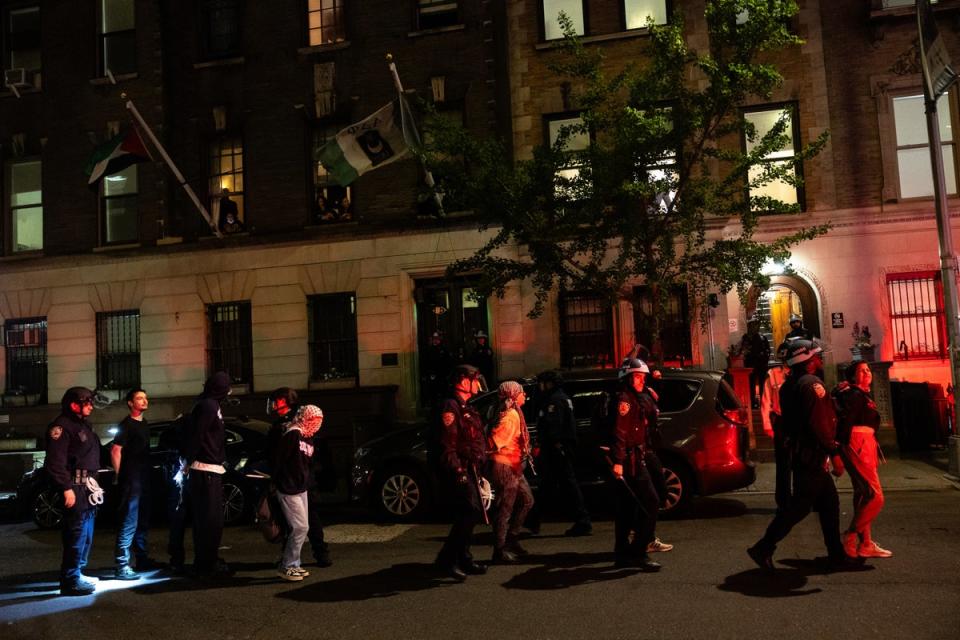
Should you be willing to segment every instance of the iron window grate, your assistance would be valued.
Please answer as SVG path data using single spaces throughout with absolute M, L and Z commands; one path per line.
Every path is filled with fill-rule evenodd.
M 230 375 L 232 383 L 248 385 L 251 392 L 253 379 L 251 306 L 249 302 L 228 302 L 208 305 L 207 310 L 209 335 L 207 352 L 208 374 L 223 370 Z
M 129 390 L 140 386 L 140 314 L 137 309 L 113 312 L 102 312 L 96 314 L 97 336 L 97 386 L 102 389 Z

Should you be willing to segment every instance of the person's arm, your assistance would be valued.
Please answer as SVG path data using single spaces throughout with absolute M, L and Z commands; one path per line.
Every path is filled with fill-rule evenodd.
M 823 449 L 832 455 L 837 452 L 838 446 L 836 439 L 836 416 L 831 399 L 821 381 L 806 387 L 803 392 L 803 401 L 808 409 L 808 413 L 811 417 L 811 427 L 814 435 Z
M 623 463 L 626 457 L 626 434 L 630 424 L 630 420 L 631 404 L 621 397 L 617 397 L 613 408 L 617 411 L 617 415 L 615 425 L 611 450 L 611 456 L 613 464 L 613 473 L 617 478 L 622 477 L 623 473 Z
M 112 465 L 116 478 L 120 470 L 122 454 L 122 446 L 113 443 L 110 450 L 111 465 Z
M 456 474 L 458 478 L 465 475 L 465 470 L 462 466 L 457 449 L 459 430 L 457 415 L 451 402 L 444 404 L 441 408 L 440 440 L 441 446 L 441 462 L 446 469 Z
M 63 494 L 66 508 L 72 508 L 76 501 L 75 493 L 72 489 L 72 479 L 67 468 L 67 461 L 69 445 L 69 436 L 64 428 L 54 423 L 48 430 L 46 441 L 46 453 L 44 461 L 44 467 L 48 476 L 53 483 Z

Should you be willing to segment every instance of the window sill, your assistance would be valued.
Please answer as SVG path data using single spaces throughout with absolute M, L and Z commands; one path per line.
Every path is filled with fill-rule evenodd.
M 438 27 L 436 28 L 419 30 L 408 32 L 407 36 L 411 38 L 419 37 L 429 35 L 444 33 L 464 31 L 466 28 L 466 24 L 457 24 L 444 27 Z
M 351 41 L 347 40 L 346 41 L 334 43 L 315 45 L 298 48 L 297 52 L 302 55 L 316 54 L 339 50 L 347 48 L 351 45 Z
M 247 237 L 251 235 L 249 231 L 236 232 L 238 233 L 223 234 L 223 236 L 219 238 L 214 235 L 206 235 L 199 237 L 200 242 L 211 241 L 226 240 L 230 238 L 243 237 Z
M 42 93 L 42 88 L 29 86 L 24 87 L 16 87 L 21 97 L 30 94 L 37 94 Z M 5 98 L 12 97 L 17 98 L 18 96 L 12 91 L 5 89 L 0 92 L 0 98 Z
M 134 80 L 139 78 L 139 73 L 128 73 L 126 74 L 114 74 L 114 78 L 118 84 L 123 81 Z M 108 76 L 89 79 L 89 83 L 94 86 L 104 86 L 113 84 Z
M 328 390 L 354 388 L 358 386 L 357 378 L 342 378 L 344 379 L 326 380 L 328 381 L 316 380 L 312 380 L 308 382 L 308 390 Z
M 32 258 L 43 257 L 44 253 L 42 249 L 38 250 L 24 251 L 13 253 L 8 255 L 0 256 L 0 262 L 14 261 L 28 259 Z
M 915 4 L 910 5 L 875 9 L 870 10 L 870 18 L 871 20 L 909 16 L 914 16 L 916 12 Z M 942 0 L 931 7 L 934 12 L 948 11 L 960 8 L 960 0 Z
M 137 248 L 141 247 L 140 243 L 127 243 L 123 244 L 106 245 L 95 247 L 91 250 L 95 253 L 108 252 L 116 250 L 121 250 Z
M 644 37 L 649 36 L 649 30 L 645 28 L 631 30 L 592 36 L 584 36 L 579 39 L 582 44 L 590 44 Z M 565 40 L 559 39 L 536 43 L 535 50 L 551 50 L 563 46 Z
M 230 388 L 230 396 L 246 395 L 251 393 L 250 385 L 245 383 L 239 384 L 232 384 Z
M 175 244 L 179 244 L 183 243 L 183 236 L 169 236 L 167 237 L 158 239 L 156 243 L 159 246 L 171 245 Z
M 227 58 L 194 63 L 192 68 L 199 69 L 227 66 L 241 65 L 245 64 L 245 59 L 242 55 L 237 57 L 233 57 Z
M 354 219 L 354 220 L 319 222 L 313 222 L 304 226 L 304 230 L 319 230 L 332 227 L 337 228 L 342 228 L 350 226 L 358 226 L 358 221 Z

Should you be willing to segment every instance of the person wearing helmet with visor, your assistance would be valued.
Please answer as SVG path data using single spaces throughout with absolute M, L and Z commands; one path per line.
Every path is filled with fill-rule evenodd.
M 814 337 L 811 331 L 803 326 L 802 318 L 796 314 L 791 314 L 789 321 L 790 330 L 785 337 L 785 340 L 800 339 L 809 340 L 813 340 Z

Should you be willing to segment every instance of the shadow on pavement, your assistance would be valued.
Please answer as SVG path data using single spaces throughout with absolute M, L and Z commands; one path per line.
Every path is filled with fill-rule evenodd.
M 789 559 L 778 562 L 790 568 L 785 569 L 779 567 L 772 573 L 759 568 L 752 569 L 729 576 L 717 588 L 722 591 L 736 592 L 749 596 L 767 598 L 793 597 L 813 594 L 821 592 L 821 588 L 804 589 L 810 576 L 817 575 L 871 571 L 874 567 L 870 565 L 862 564 L 854 568 L 843 571 L 834 571 L 830 569 L 825 557 L 810 559 Z
M 636 569 L 620 569 L 613 566 L 613 552 L 595 553 L 579 553 L 565 552 L 546 555 L 530 555 L 523 559 L 522 564 L 527 565 L 533 564 L 537 565 L 508 579 L 502 586 L 508 589 L 531 590 L 557 590 L 586 584 L 604 582 L 621 579 L 640 572 Z M 593 566 L 602 563 L 602 566 Z
M 396 565 L 367 574 L 350 576 L 319 582 L 313 582 L 300 588 L 276 594 L 276 597 L 302 602 L 330 602 L 361 601 L 370 599 L 391 597 L 404 592 L 419 591 L 456 584 L 452 579 L 448 578 L 432 563 L 405 563 Z

